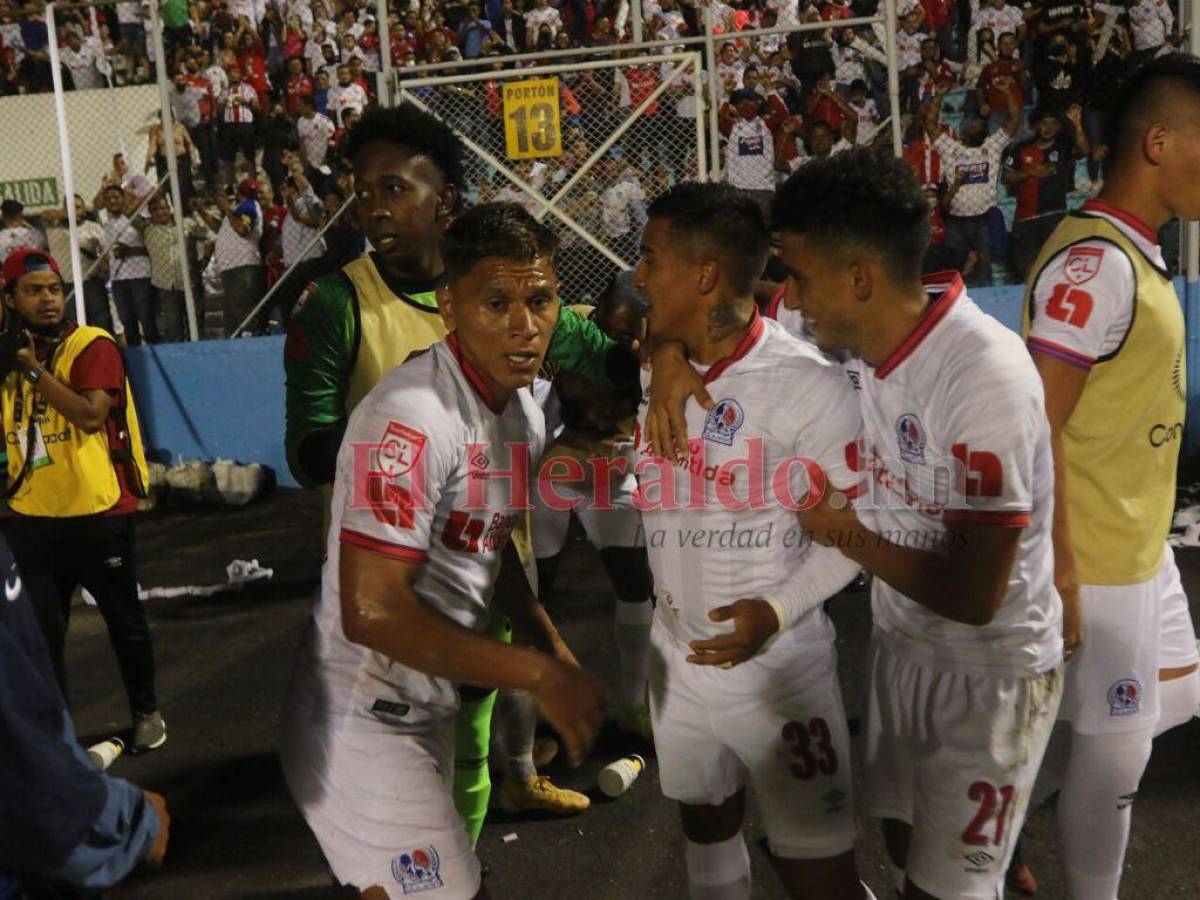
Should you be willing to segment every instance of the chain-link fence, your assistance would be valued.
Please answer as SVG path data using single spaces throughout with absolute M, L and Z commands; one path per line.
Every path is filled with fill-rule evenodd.
M 613 273 L 636 263 L 646 201 L 676 181 L 703 178 L 705 127 L 697 112 L 702 109 L 700 55 L 682 53 L 574 62 L 537 68 L 400 80 L 396 100 L 412 102 L 447 122 L 466 143 L 466 201 L 471 204 L 502 200 L 517 202 L 551 226 L 561 238 L 559 272 L 564 300 L 574 303 L 595 301 Z

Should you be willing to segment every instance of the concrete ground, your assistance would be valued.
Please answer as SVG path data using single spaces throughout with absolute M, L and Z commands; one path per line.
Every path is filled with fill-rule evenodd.
M 321 555 L 319 495 L 282 489 L 268 499 L 236 511 L 209 509 L 158 512 L 143 518 L 139 527 L 140 578 L 144 587 L 211 583 L 223 580 L 225 565 L 234 558 L 256 558 L 276 571 L 274 580 L 238 593 L 148 602 L 159 666 L 159 694 L 170 732 L 165 748 L 143 756 L 118 760 L 111 772 L 166 795 L 173 817 L 169 855 L 162 871 L 133 878 L 113 896 L 159 900 L 238 898 L 313 900 L 335 896 L 319 850 L 284 789 L 276 754 L 279 712 L 292 658 L 314 593 Z M 597 769 L 629 748 L 607 733 L 593 759 L 576 771 L 555 764 L 548 770 L 557 783 L 593 793 L 594 807 L 580 817 L 564 820 L 495 818 L 485 827 L 478 852 L 491 867 L 488 883 L 496 900 L 625 900 L 687 897 L 681 835 L 673 806 L 661 796 L 654 762 L 627 795 L 613 802 L 593 792 Z M 1200 721 L 1195 720 L 1160 739 L 1138 796 L 1122 891 L 1123 900 L 1200 897 Z M 582 663 L 615 687 L 616 670 L 611 631 L 612 599 L 597 558 L 588 544 L 574 543 L 567 550 L 551 609 Z M 73 618 L 68 653 L 74 712 L 80 734 L 92 738 L 110 735 L 128 724 L 116 668 L 97 612 L 79 608 Z M 869 613 L 865 593 L 843 595 L 832 604 L 848 715 L 861 716 Z M 1027 828 L 1026 857 L 1040 880 L 1042 898 L 1065 898 L 1052 808 L 1034 813 Z M 881 898 L 888 897 L 881 839 L 874 824 L 864 821 L 857 855 L 861 873 Z M 753 814 L 748 829 L 757 898 L 784 897 L 759 845 L 762 824 Z M 1200 597 L 1200 551 L 1179 553 L 1185 584 L 1193 598 Z

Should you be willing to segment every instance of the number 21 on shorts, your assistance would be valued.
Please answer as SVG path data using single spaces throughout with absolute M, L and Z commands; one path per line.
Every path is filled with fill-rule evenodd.
M 1015 791 L 1013 785 L 997 786 L 983 780 L 974 782 L 968 787 L 967 796 L 970 801 L 978 804 L 978 810 L 962 834 L 963 843 L 977 846 L 1002 845 L 1008 818 L 1010 814 Z

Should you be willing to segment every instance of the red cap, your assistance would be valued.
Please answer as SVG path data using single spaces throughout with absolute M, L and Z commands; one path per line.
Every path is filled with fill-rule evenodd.
M 20 278 L 29 273 L 48 270 L 53 272 L 61 278 L 61 271 L 57 262 L 49 253 L 35 248 L 21 248 L 11 252 L 5 259 L 3 266 L 3 279 L 6 285 L 15 285 Z
M 238 186 L 238 193 L 242 196 L 248 199 L 255 199 L 260 189 L 260 184 L 255 180 L 246 177 Z

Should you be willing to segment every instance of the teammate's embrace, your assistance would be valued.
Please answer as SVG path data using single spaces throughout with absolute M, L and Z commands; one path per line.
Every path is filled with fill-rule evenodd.
M 447 230 L 443 251 L 446 274 L 437 299 L 449 333 L 431 352 L 391 371 L 369 392 L 350 418 L 338 462 L 321 595 L 294 672 L 281 750 L 287 782 L 337 878 L 369 898 L 397 897 L 433 890 L 443 900 L 485 897 L 478 862 L 451 800 L 457 684 L 529 689 L 577 763 L 591 743 L 602 717 L 600 688 L 578 666 L 529 590 L 508 539 L 525 503 L 520 486 L 544 441 L 543 416 L 527 390 L 542 363 L 558 314 L 554 234 L 514 204 L 475 207 Z M 493 591 L 514 620 L 546 652 L 504 644 L 482 635 Z
M 858 568 L 834 551 L 804 544 L 792 512 L 823 479 L 854 494 L 858 476 L 846 473 L 844 458 L 860 432 L 856 398 L 840 369 L 756 311 L 752 288 L 766 261 L 770 238 L 756 202 L 729 186 L 682 183 L 651 204 L 634 283 L 647 295 L 651 338 L 681 343 L 717 405 L 709 412 L 692 403 L 685 410 L 692 440 L 690 457 L 682 468 L 652 456 L 647 442 L 635 439 L 640 505 L 658 602 L 652 632 L 650 708 L 663 792 L 680 804 L 691 898 L 698 900 L 744 900 L 751 896 L 749 860 L 742 836 L 746 783 L 753 784 L 777 870 L 791 897 L 849 900 L 871 895 L 858 879 L 853 854 L 855 836 L 846 719 L 837 678 L 833 627 L 820 605 L 854 577 Z M 639 415 L 639 432 L 645 434 L 645 405 Z
M 865 785 L 869 810 L 885 820 L 885 838 L 905 898 L 999 898 L 1010 850 L 1022 823 L 1061 695 L 1061 604 L 1052 579 L 1052 467 L 1049 430 L 1036 371 L 1020 339 L 969 301 L 957 272 L 920 278 L 928 236 L 928 211 L 919 185 L 907 163 L 856 150 L 803 167 L 780 190 L 774 210 L 789 291 L 823 350 L 847 349 L 857 360 L 846 368 L 858 391 L 865 437 L 855 465 L 870 477 L 872 490 L 851 509 L 825 501 L 800 516 L 819 541 L 831 543 L 874 574 L 872 605 L 875 629 L 869 678 Z

